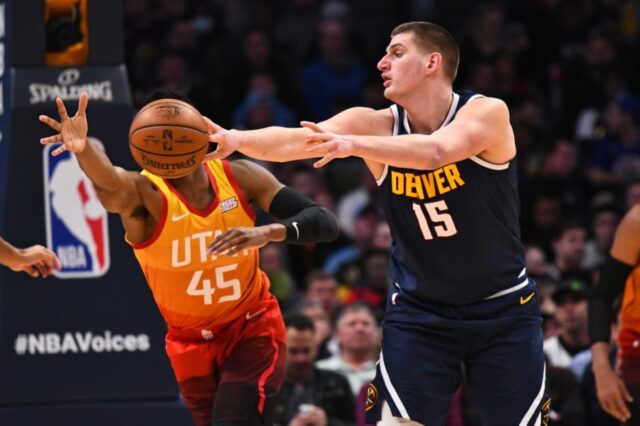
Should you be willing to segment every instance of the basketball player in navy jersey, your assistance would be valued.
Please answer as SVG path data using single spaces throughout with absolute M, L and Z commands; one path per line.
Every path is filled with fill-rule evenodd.
M 546 424 L 550 404 L 544 393 L 545 376 L 540 311 L 534 283 L 527 278 L 523 246 L 520 239 L 519 210 L 515 164 L 516 147 L 506 104 L 500 100 L 466 92 L 455 93 L 452 87 L 459 61 L 459 49 L 453 37 L 442 27 L 428 22 L 410 22 L 394 28 L 386 53 L 378 64 L 384 84 L 384 95 L 395 104 L 384 110 L 350 108 L 319 124 L 305 122 L 298 130 L 273 127 L 250 131 L 225 130 L 211 122 L 212 140 L 218 143 L 214 158 L 224 157 L 236 150 L 257 159 L 281 161 L 322 156 L 315 164 L 319 168 L 335 158 L 362 157 L 379 185 L 393 238 L 390 273 L 393 282 L 386 308 L 383 343 L 376 377 L 368 391 L 367 420 L 381 424 L 441 424 L 465 370 L 467 385 L 483 413 L 486 425 L 503 426 Z

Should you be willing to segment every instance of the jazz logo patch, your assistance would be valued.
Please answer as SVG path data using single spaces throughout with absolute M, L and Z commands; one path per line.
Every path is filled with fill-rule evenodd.
M 53 273 L 57 278 L 84 278 L 103 276 L 109 268 L 110 262 L 107 213 L 99 201 L 94 186 L 81 169 L 74 155 L 66 151 L 56 157 L 51 157 L 51 151 L 58 146 L 47 145 L 43 151 L 45 212 L 46 222 L 47 246 L 56 253 L 60 260 L 62 269 Z
M 222 201 L 220 204 L 221 211 L 224 212 L 234 209 L 238 206 L 238 200 L 235 196 Z

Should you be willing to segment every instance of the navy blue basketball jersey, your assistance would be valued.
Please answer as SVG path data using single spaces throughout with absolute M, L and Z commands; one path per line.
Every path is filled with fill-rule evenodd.
M 474 156 L 467 159 L 429 171 L 386 166 L 378 182 L 381 190 L 383 206 L 393 237 L 391 252 L 390 276 L 404 292 L 416 299 L 459 305 L 476 302 L 526 281 L 524 249 L 520 239 L 519 214 L 520 210 L 515 159 L 506 164 L 493 164 Z M 449 124 L 461 107 L 481 95 L 465 92 L 455 93 L 450 110 L 442 126 Z M 411 126 L 402 107 L 394 104 L 391 108 L 395 118 L 394 135 L 411 133 Z

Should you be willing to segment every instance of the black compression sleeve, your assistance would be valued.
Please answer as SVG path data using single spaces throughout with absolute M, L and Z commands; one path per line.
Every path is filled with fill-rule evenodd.
M 286 228 L 286 237 L 284 242 L 301 244 L 309 242 L 322 242 L 331 241 L 337 238 L 338 232 L 337 220 L 335 216 L 331 211 L 316 204 L 311 200 L 289 187 L 285 186 L 276 194 L 272 201 L 269 209 L 269 213 L 276 217 Z
M 612 308 L 612 304 L 616 297 L 623 293 L 626 280 L 634 267 L 609 256 L 602 268 L 598 282 L 592 291 L 589 303 L 588 321 L 589 325 L 589 333 L 591 344 L 598 342 L 610 343 L 610 327 L 615 315 Z

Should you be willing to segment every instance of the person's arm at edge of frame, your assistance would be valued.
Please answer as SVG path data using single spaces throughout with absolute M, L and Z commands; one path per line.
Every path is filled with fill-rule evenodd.
M 327 209 L 318 205 L 303 195 L 279 182 L 271 173 L 259 165 L 247 160 L 237 160 L 230 163 L 234 177 L 248 198 L 253 200 L 265 211 L 277 218 L 280 222 L 252 228 L 237 228 L 228 230 L 213 241 L 208 249 L 214 254 L 225 254 L 232 255 L 248 247 L 261 247 L 269 242 L 283 242 L 297 244 L 303 244 L 309 242 L 326 242 L 334 240 L 338 235 L 338 228 L 336 216 Z
M 630 417 L 630 413 L 623 400 L 631 403 L 632 399 L 623 383 L 617 376 L 610 362 L 610 325 L 615 314 L 612 310 L 612 304 L 615 298 L 623 293 L 626 281 L 630 273 L 640 260 L 640 206 L 637 205 L 628 212 L 621 222 L 617 230 L 611 252 L 602 268 L 599 280 L 591 293 L 589 304 L 589 331 L 592 348 L 592 367 L 596 381 L 598 397 L 604 410 L 619 420 L 625 421 Z
M 515 145 L 513 133 L 509 120 L 509 112 L 505 102 L 496 98 L 479 98 L 462 107 L 452 122 L 428 135 L 416 133 L 396 136 L 365 136 L 328 134 L 331 130 L 322 126 L 307 122 L 303 124 L 316 132 L 307 138 L 309 152 L 325 156 L 316 163 L 315 167 L 322 167 L 335 158 L 344 158 L 350 156 L 357 156 L 367 160 L 398 167 L 426 170 L 433 170 L 448 164 L 463 160 L 475 155 L 482 155 L 484 160 L 498 164 L 507 162 L 515 156 Z
M 0 264 L 4 265 L 16 272 L 23 271 L 33 277 L 38 277 L 40 273 L 44 279 L 53 273 L 53 269 L 61 269 L 60 261 L 52 251 L 47 248 L 40 245 L 35 245 L 22 249 L 14 246 L 0 237 Z

